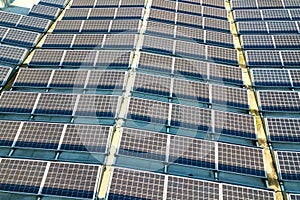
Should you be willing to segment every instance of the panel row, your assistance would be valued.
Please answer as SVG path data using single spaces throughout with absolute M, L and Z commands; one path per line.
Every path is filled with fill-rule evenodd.
M 213 104 L 222 105 L 222 106 L 248 110 L 249 108 L 248 97 L 248 93 L 246 89 L 237 88 L 221 86 L 204 83 L 185 80 L 179 79 L 175 79 L 166 77 L 149 75 L 138 73 L 137 72 L 132 90 L 133 94 L 145 98 L 151 98 L 149 94 L 155 95 L 154 99 L 159 98 L 155 96 L 160 96 L 170 100 L 174 103 L 178 101 L 184 104 L 185 101 L 192 102 L 196 105 L 200 105 L 196 102 L 201 102 L 207 106 L 207 104 Z
M 24 92 L 5 92 L 1 94 L 0 103 L 0 111 L 3 115 L 8 114 L 40 115 L 51 116 L 81 117 L 98 118 L 115 118 L 117 114 L 116 112 L 119 105 L 119 96 L 92 95 L 84 95 L 66 94 L 46 93 Z
M 58 67 L 83 68 L 103 68 L 107 69 L 118 68 L 128 69 L 130 65 L 132 57 L 131 52 L 125 51 L 102 51 L 72 50 L 48 50 L 42 49 L 40 50 L 35 50 L 32 58 L 29 63 L 29 66 L 44 67 L 42 66 L 51 67 Z
M 108 143 L 112 129 L 108 126 L 75 124 L 62 124 L 39 122 L 4 121 L 0 121 L 0 147 L 13 147 L 15 151 L 12 156 L 15 154 L 20 157 L 20 151 L 18 154 L 18 150 L 32 149 L 55 150 L 65 152 L 65 151 L 74 152 L 87 152 L 100 153 L 104 154 L 107 153 Z
M 63 21 L 58 21 L 53 31 L 55 33 L 85 33 L 89 34 L 94 33 L 121 33 L 119 32 L 128 33 L 138 33 L 140 29 L 141 23 L 139 20 L 85 20 L 61 20 Z
M 144 51 L 153 52 L 161 54 L 174 55 L 181 57 L 192 58 L 202 60 L 207 60 L 212 62 L 229 64 L 234 65 L 238 65 L 238 53 L 235 49 L 219 47 L 207 45 L 199 44 L 195 42 L 189 42 L 170 39 L 163 38 L 159 37 L 149 36 L 144 36 L 142 47 L 141 50 Z
M 71 3 L 71 8 L 108 8 L 127 7 L 144 7 L 146 3 L 145 0 L 100 0 L 102 1 L 94 0 L 84 0 L 86 1 L 78 0 L 73 0 L 72 5 Z
M 279 51 L 266 51 L 260 50 L 262 51 L 256 50 L 249 50 L 245 52 L 247 64 L 250 67 L 256 67 L 254 66 L 260 67 L 264 67 L 268 66 L 275 67 L 298 67 L 299 65 L 299 61 L 300 51 L 293 50 Z
M 94 70 L 90 71 L 86 70 L 61 70 L 39 69 L 21 69 L 18 74 L 14 82 L 12 87 L 15 88 L 27 89 L 31 88 L 58 89 L 74 89 L 74 91 L 78 89 L 95 90 L 93 91 L 102 90 L 123 90 L 125 85 L 125 78 L 127 73 L 119 71 L 106 71 Z
M 159 55 L 146 53 L 141 53 L 139 58 L 138 71 L 149 72 L 153 74 L 173 74 L 181 78 L 194 79 L 198 79 L 204 81 L 213 81 L 226 84 L 230 84 L 243 85 L 242 69 L 233 66 L 219 65 L 214 63 L 192 60 Z
M 0 44 L 0 63 L 5 63 L 13 65 L 19 65 L 23 62 L 25 58 L 28 53 L 28 49 L 19 47 L 12 46 Z
M 125 165 L 133 167 L 135 166 L 142 165 L 144 159 L 151 160 L 164 164 L 160 167 L 163 169 L 163 165 L 168 165 L 168 173 L 172 173 L 172 165 L 183 165 L 186 167 L 197 167 L 209 170 L 216 170 L 220 172 L 235 173 L 246 175 L 261 177 L 266 177 L 264 165 L 263 150 L 259 148 L 243 146 L 198 139 L 187 137 L 176 136 L 136 129 L 123 128 L 120 144 L 117 153 L 117 165 Z M 135 158 L 135 163 L 126 162 L 126 157 L 129 159 Z M 183 171 L 180 173 L 186 175 L 192 173 L 192 171 L 185 172 Z
M 295 113 L 295 114 L 299 113 L 300 109 L 300 97 L 298 92 L 290 91 L 259 91 L 257 92 L 260 108 L 262 111 L 271 112 L 282 112 Z
M 215 18 L 223 20 L 227 20 L 227 11 L 224 6 L 222 9 L 218 8 L 202 6 L 190 4 L 179 2 L 173 1 L 159 0 L 155 0 L 157 1 L 152 1 L 152 3 L 151 8 L 156 9 L 165 10 L 173 12 L 183 13 L 191 15 L 201 16 L 204 17 Z
M 100 173 L 101 167 L 96 165 L 90 165 L 56 162 L 50 162 L 34 160 L 6 159 L 2 158 L 0 164 L 0 189 L 1 191 L 30 194 L 55 197 L 56 196 L 86 199 L 94 199 L 98 185 L 98 177 Z
M 271 191 L 227 184 L 211 182 L 175 176 L 171 176 L 155 173 L 135 170 L 131 170 L 123 168 L 114 168 L 112 174 L 112 178 L 111 178 L 106 199 L 110 200 L 121 199 L 160 199 L 164 197 L 169 200 L 176 199 L 192 199 L 199 200 L 203 199 L 218 200 L 222 199 L 225 200 L 241 200 L 245 199 L 254 200 L 258 199 L 271 200 L 275 200 L 275 193 Z
M 48 19 L 53 21 L 57 18 L 61 11 L 59 8 L 55 7 L 48 6 L 40 4 L 36 5 L 33 5 L 28 14 L 28 16 L 38 17 L 41 18 Z
M 250 139 L 256 139 L 255 128 L 255 120 L 253 116 L 249 115 L 239 114 L 231 112 L 226 112 L 196 107 L 177 104 L 172 104 L 164 102 L 143 99 L 135 98 L 130 98 L 129 107 L 127 113 L 127 120 L 126 125 L 137 127 L 144 129 L 146 128 L 163 130 L 165 126 L 171 127 L 171 132 L 178 134 L 184 134 L 184 130 L 188 131 L 191 130 L 193 135 L 195 135 L 195 129 L 200 133 L 206 132 L 225 135 Z M 147 125 L 140 125 L 134 122 L 140 122 Z M 150 124 L 156 124 L 154 127 L 150 126 Z
M 267 9 L 286 8 L 300 8 L 298 1 L 292 0 L 259 0 L 255 1 L 249 0 L 232 0 L 231 2 L 233 10 L 244 9 Z
M 50 26 L 51 22 L 51 20 L 44 19 L 36 17 L 29 16 L 17 14 L 1 11 L 0 14 L 0 25 L 2 26 L 11 27 L 15 28 L 24 29 L 37 32 L 46 32 Z
M 192 41 L 192 42 L 208 44 L 209 45 L 214 45 L 227 47 L 234 48 L 234 42 L 232 34 L 225 33 L 207 30 L 200 29 L 196 28 L 181 26 L 170 24 L 158 22 L 148 21 L 147 23 L 147 27 L 145 31 L 145 33 L 151 35 L 155 35 L 182 40 Z
M 175 24 L 189 27 L 193 27 L 202 29 L 218 31 L 229 33 L 230 33 L 230 23 L 226 20 L 222 20 L 197 16 L 190 15 L 181 13 L 177 13 L 169 11 L 152 9 L 150 12 L 149 19 L 151 21 L 156 21 L 163 22 L 171 24 Z
M 146 11 L 142 8 L 129 8 L 131 9 L 125 8 L 89 8 L 91 9 L 85 8 L 75 8 L 71 9 L 66 9 L 65 13 L 62 19 L 63 20 L 110 20 L 117 19 L 115 20 L 126 19 L 142 19 L 143 15 L 143 13 Z
M 255 69 L 251 71 L 253 79 L 253 85 L 257 87 L 277 87 L 275 88 L 282 87 L 300 87 L 300 70 L 295 70 L 275 69 Z
M 299 28 L 300 22 L 298 21 L 289 22 L 285 21 L 255 21 L 253 22 L 237 22 L 237 29 L 239 34 L 298 34 L 300 33 Z
M 18 46 L 29 47 L 27 48 L 33 47 L 36 45 L 41 36 L 39 33 L 22 30 L 10 28 L 8 28 L 0 26 L 0 41 L 1 43 L 10 44 Z
M 264 20 L 283 20 L 281 21 L 290 20 L 298 20 L 300 19 L 300 15 L 299 10 L 293 9 L 264 9 L 262 10 L 237 10 L 233 12 L 235 20 L 236 21 L 252 21 L 259 20 L 257 21 Z
M 137 36 L 133 34 L 108 34 L 110 35 L 102 34 L 47 34 L 43 43 L 41 47 L 44 48 L 62 48 L 69 49 L 67 48 L 78 49 L 90 49 L 88 48 L 99 49 L 103 48 L 106 49 L 123 49 L 121 50 L 127 49 L 132 50 L 130 49 L 135 49 L 137 41 Z

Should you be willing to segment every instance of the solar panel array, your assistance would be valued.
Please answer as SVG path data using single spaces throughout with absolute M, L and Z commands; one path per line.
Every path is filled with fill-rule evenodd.
M 275 199 L 275 193 L 268 188 L 263 148 L 257 146 L 256 119 L 250 112 L 248 90 L 243 81 L 244 71 L 239 66 L 239 56 L 231 30 L 233 25 L 228 20 L 228 11 L 225 1 L 199 0 L 157 0 L 153 1 L 137 0 L 42 0 L 24 16 L 0 11 L 0 31 L 1 47 L 8 49 L 6 54 L 0 55 L 1 62 L 21 66 L 7 90 L 2 92 L 0 99 L 0 157 L 0 187 L 1 193 L 7 193 L 16 199 L 19 194 L 29 197 L 51 199 L 219 199 Z M 276 24 L 269 20 L 267 29 L 273 45 L 269 47 L 282 55 L 281 64 L 287 64 L 292 49 L 279 45 L 290 38 L 297 42 L 298 37 L 281 38 L 276 34 L 286 30 L 285 23 Z M 297 78 L 297 70 L 289 70 L 290 83 L 295 87 Z M 3 70 L 3 84 L 11 76 Z M 248 48 L 245 54 L 257 53 L 256 49 Z M 28 62 L 22 63 L 29 52 Z M 277 14 L 267 13 L 263 17 Z M 112 166 L 107 163 L 113 160 Z

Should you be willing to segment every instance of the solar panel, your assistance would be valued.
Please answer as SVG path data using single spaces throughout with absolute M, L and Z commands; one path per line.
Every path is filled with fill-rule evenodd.
M 300 176 L 299 172 L 300 168 L 300 153 L 298 152 L 281 151 L 277 151 L 276 153 L 277 155 L 277 159 L 279 174 L 282 180 L 294 180 L 298 181 L 300 180 Z
M 300 124 L 300 119 L 294 118 L 266 118 L 267 129 L 268 131 L 269 137 L 271 141 L 284 142 L 299 142 L 300 140 L 300 128 L 299 130 Z
M 146 3 L 145 4 L 145 0 L 122 0 L 121 3 L 121 5 L 119 6 L 124 7 L 144 7 Z
M 41 0 L 39 3 L 39 4 L 49 6 L 61 8 L 64 8 L 67 4 L 69 1 L 70 0 Z
M 52 71 L 51 70 L 39 69 L 20 69 L 16 79 L 13 84 L 13 87 L 47 87 Z
M 171 80 L 170 78 L 159 76 L 155 76 L 138 73 L 137 73 L 135 77 L 134 85 L 133 87 L 133 91 L 136 92 L 148 93 L 158 95 L 170 97 Z
M 36 17 L 26 16 L 22 16 L 16 27 L 23 29 L 26 29 L 32 31 L 39 32 L 43 33 L 47 31 L 51 23 L 51 20 L 44 19 Z
M 276 34 L 280 33 L 284 34 L 291 33 L 299 33 L 298 28 L 296 22 L 285 22 L 275 21 L 277 22 L 269 21 L 271 22 L 267 22 L 268 28 L 269 33 L 276 33 Z
M 148 172 L 139 171 L 119 168 L 114 168 L 109 190 L 106 198 L 109 200 L 120 199 L 160 199 L 163 197 L 164 189 L 164 183 L 165 177 L 164 175 Z
M 290 200 L 299 200 L 300 199 L 300 195 L 298 194 L 289 194 L 289 196 Z
M 18 131 L 21 122 L 15 121 L 0 121 L 0 146 L 12 146 L 15 137 Z
M 71 47 L 74 36 L 75 35 L 69 34 L 47 34 L 45 39 L 42 45 L 43 48 L 69 48 Z
M 39 190 L 43 177 L 44 173 L 46 169 L 47 162 L 40 161 L 26 160 L 6 159 L 2 159 L 0 163 L 0 172 L 1 176 L 0 181 L 0 190 L 4 191 L 8 191 L 26 193 L 32 193 L 37 194 Z
M 172 1 L 156 0 L 158 1 L 153 1 L 151 5 L 151 8 L 156 9 L 160 9 L 170 11 L 174 11 L 175 13 L 176 9 L 176 2 Z
M 238 186 L 226 184 L 222 184 L 222 186 L 223 200 L 230 200 L 249 199 L 254 200 L 256 199 L 273 200 L 277 199 L 275 197 L 275 193 L 272 191 L 257 189 L 248 187 Z
M 284 65 L 285 66 L 290 66 L 294 67 L 295 66 L 299 66 L 299 61 L 300 51 L 282 51 L 281 54 Z
M 174 24 L 175 23 L 175 19 L 176 13 L 174 12 L 167 11 L 163 10 L 159 10 L 151 9 L 150 12 L 149 16 L 149 20 L 159 21 L 162 22 L 166 22 Z
M 1 11 L 0 12 L 0 25 L 5 26 L 11 27 L 15 27 L 20 19 L 21 17 L 22 16 L 17 14 Z
M 62 63 L 63 66 L 78 67 L 90 67 L 94 66 L 94 65 L 96 58 L 97 51 L 91 50 L 92 51 L 87 50 L 83 51 L 84 50 L 69 50 L 71 51 L 66 51 L 66 53 Z
M 166 152 L 167 136 L 168 135 L 159 133 L 134 129 L 127 128 L 123 128 L 121 142 L 118 150 L 118 154 L 128 156 L 138 157 L 142 158 L 155 160 L 164 161 L 166 160 Z
M 233 11 L 234 19 L 237 21 L 249 21 L 258 20 L 262 20 L 262 15 L 260 10 L 256 9 L 254 10 L 237 10 Z
M 168 176 L 167 196 L 166 200 L 179 199 L 190 199 L 199 200 L 203 199 L 218 200 L 219 198 L 219 186 L 217 183 L 211 182 L 202 181 L 200 180 L 190 179 L 182 177 Z
M 299 8 L 300 7 L 297 1 L 293 0 L 283 0 L 285 7 L 286 8 Z
M 111 128 L 107 126 L 93 125 L 69 124 L 69 126 L 68 124 L 66 130 L 62 143 L 60 150 L 75 151 L 92 152 L 105 153 L 106 151 L 107 145 L 109 138 L 111 130 Z
M 131 52 L 123 51 L 99 51 L 98 56 L 96 60 L 96 67 L 103 67 L 107 69 L 112 68 L 123 68 L 127 69 L 128 68 L 131 61 Z
M 202 0 L 202 6 L 210 6 L 214 7 L 223 8 L 224 10 L 225 6 L 225 3 L 221 1 L 217 0 Z M 196 1 L 197 3 L 197 0 Z
M 224 82 L 228 83 L 235 84 L 243 85 L 243 81 L 242 70 L 236 67 L 221 65 L 214 64 L 210 63 L 209 66 L 209 78 L 212 80 L 219 82 Z
M 40 37 L 40 34 L 33 32 L 26 31 L 22 30 L 14 29 L 9 29 L 2 41 L 4 43 L 12 44 L 14 45 L 27 47 L 31 47 L 35 46 L 37 42 Z
M 95 165 L 88 165 L 68 163 L 57 163 L 51 162 L 50 166 L 44 186 L 42 190 L 42 194 L 52 195 L 57 196 L 63 196 L 80 198 L 84 198 L 93 199 L 97 185 L 97 181 L 100 167 Z
M 245 49 L 271 49 L 275 48 L 275 43 L 274 45 L 273 39 L 271 35 L 242 35 L 241 38 L 242 43 L 242 47 Z M 276 46 L 277 48 L 277 45 Z
M 66 8 L 65 13 L 62 19 L 63 20 L 86 20 L 88 17 L 90 12 L 91 14 L 96 10 L 93 9 L 89 9 L 85 8 L 79 9 L 71 8 L 73 9 L 67 9 Z
M 210 18 L 204 18 L 204 23 L 203 25 L 204 29 L 208 30 L 219 31 L 227 33 L 231 33 L 230 30 L 230 23 L 228 21 Z
M 275 67 L 277 66 L 279 67 L 283 65 L 280 55 L 281 54 L 277 51 L 266 51 L 268 50 L 262 51 L 250 51 L 250 50 L 245 53 L 248 66 L 260 66 L 262 67 L 267 66 L 271 66 Z
M 74 108 L 76 100 L 77 95 L 67 94 L 58 94 L 42 93 L 39 99 L 36 109 L 34 110 L 34 114 L 45 115 L 63 115 L 68 116 L 72 115 Z
M 58 16 L 60 12 L 60 9 L 58 8 L 47 6 L 45 6 L 40 4 L 38 5 L 33 5 L 33 6 L 29 12 L 28 15 L 31 16 L 43 18 L 51 20 L 55 20 Z
M 75 37 L 75 39 L 72 44 L 72 48 L 76 49 L 77 48 L 87 49 L 90 48 L 96 49 L 101 48 L 103 41 L 104 35 L 102 34 L 77 34 Z
M 292 87 L 292 86 L 288 70 L 284 70 L 266 69 L 254 69 L 256 70 L 252 70 L 253 78 L 253 82 L 255 86 L 270 87 Z
M 60 21 L 57 21 L 57 22 L 54 28 L 53 33 L 75 33 L 80 31 L 81 29 L 81 27 L 84 22 L 85 21 L 77 20 L 64 20 Z
M 291 19 L 289 14 L 288 10 L 281 10 L 269 9 L 267 10 L 262 10 L 263 19 L 266 20 L 289 20 Z
M 88 73 L 88 71 L 84 70 L 55 70 L 52 78 L 49 87 L 58 88 L 84 88 L 86 79 L 87 79 Z
M 103 0 L 99 1 L 96 1 L 95 7 L 97 8 L 108 7 L 118 7 L 119 5 L 120 0 Z
M 174 163 L 186 165 L 190 165 L 204 168 L 215 169 L 215 142 L 202 140 L 191 138 L 175 136 L 171 136 L 170 143 L 169 157 L 169 161 L 170 163 Z
M 214 104 L 218 104 L 226 106 L 230 106 L 243 109 L 249 109 L 248 98 L 248 93 L 246 89 L 244 89 L 229 87 L 220 86 L 216 85 L 212 85 L 212 90 L 211 88 L 212 94 L 212 103 Z
M 211 127 L 212 114 L 211 110 L 188 106 L 172 104 L 171 122 L 171 126 L 190 129 L 193 129 L 201 131 L 209 131 Z
M 33 93 L 13 92 L 3 92 L 0 99 L 0 112 L 7 113 L 28 113 L 28 114 L 32 112 L 34 105 L 38 95 L 38 93 Z
M 189 4 L 178 2 L 177 11 L 177 12 L 182 13 L 190 14 L 195 15 L 200 15 L 200 17 L 203 13 L 202 12 L 202 8 L 201 6 Z
M 56 67 L 60 65 L 64 52 L 65 51 L 59 50 L 52 50 L 39 49 L 35 50 L 31 59 L 29 63 L 29 66 L 51 66 Z
M 9 67 L 1 66 L 0 64 L 0 86 L 4 86 L 4 85 L 8 79 L 12 72 L 12 69 Z
M 277 91 L 259 91 L 258 93 L 261 107 L 262 111 L 271 111 L 284 112 L 296 112 L 300 111 L 300 100 L 299 95 L 297 92 Z
M 263 150 L 259 148 L 255 148 L 238 145 L 235 145 L 223 143 L 219 143 L 218 146 L 218 169 L 222 171 L 228 171 L 232 172 L 252 175 L 256 176 L 265 177 L 266 175 L 264 165 L 264 161 Z
M 176 39 L 182 39 L 197 43 L 204 43 L 205 40 L 204 35 L 204 30 L 200 29 L 191 28 L 182 26 L 176 26 Z
M 0 62 L 6 63 L 14 65 L 18 65 L 22 63 L 25 58 L 26 54 L 27 54 L 28 50 L 24 48 L 17 47 L 6 45 L 2 45 L 1 43 L 0 48 Z
M 183 2 L 192 4 L 201 5 L 202 4 L 202 0 L 178 0 L 179 2 Z
M 293 9 L 289 10 L 289 11 L 291 15 L 291 18 L 294 20 L 299 20 L 300 18 L 300 16 L 299 9 Z
M 204 79 L 204 80 L 208 78 L 208 70 L 207 63 L 205 62 L 190 60 L 177 58 L 175 59 L 174 70 L 174 74 L 185 77 L 192 77 L 200 79 Z
M 225 48 L 213 46 L 207 46 L 207 59 L 216 62 L 225 63 L 234 65 L 238 65 L 239 64 L 238 59 L 238 55 L 236 50 L 235 49 Z
M 104 42 L 103 48 L 112 49 L 134 49 L 137 39 L 136 35 L 130 34 L 109 34 L 111 35 L 107 35 Z
M 105 19 L 106 20 L 110 20 L 114 19 L 116 11 L 117 10 L 119 9 L 113 8 L 98 8 L 96 9 L 89 9 L 89 14 L 85 15 L 86 17 L 87 18 L 91 20 L 101 20 Z M 77 10 L 81 10 L 83 9 L 79 9 Z
M 169 37 L 174 37 L 175 30 L 175 25 L 165 23 L 149 21 L 147 23 L 147 27 L 145 31 L 146 34 L 162 36 Z
M 239 35 L 240 34 L 268 34 L 268 32 L 267 23 L 264 21 L 256 21 L 254 22 L 238 22 L 236 23 Z
M 284 8 L 284 7 L 281 0 L 267 0 L 263 1 L 257 1 L 257 4 L 260 9 L 276 8 Z
M 202 29 L 203 27 L 203 18 L 200 16 L 196 16 L 180 13 L 178 13 L 176 19 L 176 24 L 186 26 L 198 28 Z
M 170 54 L 174 53 L 173 52 L 173 48 L 174 40 L 157 37 L 149 36 L 144 36 L 143 44 L 142 46 L 142 50 L 147 51 L 159 53 Z
M 112 118 L 116 117 L 116 113 L 118 105 L 119 105 L 119 98 L 118 96 L 114 96 L 94 95 L 81 95 L 78 104 L 75 115 L 77 116 L 81 116 L 86 117 L 84 116 L 91 117 L 108 117 Z
M 187 99 L 197 101 L 208 103 L 209 101 L 209 85 L 203 83 L 191 81 L 182 80 L 178 79 L 174 79 L 173 87 L 173 91 L 172 96 L 175 98 L 183 99 Z
M 246 115 L 238 114 L 230 112 L 214 111 L 214 125 L 215 129 L 214 130 L 216 134 L 220 134 L 245 138 L 250 139 L 255 139 L 257 138 L 256 133 L 255 118 L 254 117 L 250 115 Z
M 125 77 L 126 73 L 125 72 L 113 71 L 95 71 L 93 70 L 88 79 L 87 85 L 86 87 L 90 89 L 95 89 L 95 90 L 99 89 L 110 90 L 122 90 L 125 84 Z
M 205 17 L 214 18 L 222 20 L 226 20 L 228 19 L 227 16 L 228 15 L 226 10 L 223 8 L 225 7 L 224 4 L 222 9 L 218 8 L 210 7 L 201 7 L 203 8 L 202 13 L 203 16 Z M 215 0 L 214 2 L 218 2 L 219 1 Z M 199 8 L 199 6 L 194 6 L 197 7 Z M 207 2 L 209 2 L 208 0 Z
M 39 123 L 37 123 L 25 122 L 22 127 L 22 129 L 15 145 L 17 147 L 27 148 L 42 149 L 57 149 L 63 129 L 64 126 L 61 124 Z
M 211 45 L 223 46 L 225 47 L 234 48 L 234 39 L 231 34 L 224 33 L 212 31 L 206 31 L 206 35 L 205 42 L 206 44 Z
M 110 31 L 110 32 L 115 33 L 135 33 L 139 32 L 140 25 L 140 21 L 138 20 L 113 20 L 112 25 Z
M 4 27 L 0 26 L 0 41 L 2 41 L 2 40 L 5 36 L 7 33 L 9 29 L 9 28 Z
M 206 59 L 206 50 L 205 52 L 206 46 L 204 45 L 191 42 L 180 41 L 176 41 L 175 46 L 176 44 L 175 49 L 176 55 L 181 57 L 190 57 L 200 59 Z
M 290 72 L 289 70 L 292 81 L 294 87 L 300 87 L 300 71 L 298 70 L 290 70 Z
M 168 103 L 156 101 L 142 99 L 134 98 L 130 98 L 129 107 L 127 113 L 127 119 L 135 120 L 140 121 L 149 122 L 157 124 L 167 124 L 168 119 L 169 105 Z
M 299 49 L 300 47 L 299 43 L 300 41 L 300 35 L 284 34 L 286 35 L 274 35 L 274 41 L 277 49 Z
M 83 1 L 79 0 L 73 0 L 72 5 L 71 3 L 71 8 L 93 8 L 95 4 L 95 1 L 97 0 L 87 0 Z
M 234 0 L 231 2 L 233 10 L 238 9 L 254 9 L 258 8 L 256 4 L 256 1 L 248 0 Z
M 109 29 L 111 22 L 110 20 L 88 20 L 84 21 L 84 22 L 80 32 L 85 33 L 107 33 Z
M 133 8 L 131 7 L 130 9 L 126 8 L 119 8 L 117 11 L 116 15 L 116 19 L 141 19 L 143 15 L 144 10 L 141 8 Z
M 152 54 L 145 53 L 141 53 L 140 55 L 138 67 L 138 70 L 142 70 L 158 72 L 167 73 L 171 73 L 172 69 L 172 58 L 170 57 Z

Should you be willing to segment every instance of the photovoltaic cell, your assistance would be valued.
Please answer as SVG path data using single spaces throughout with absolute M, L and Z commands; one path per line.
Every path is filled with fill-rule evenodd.
M 299 152 L 283 151 L 278 151 L 276 152 L 277 156 L 277 164 L 278 162 L 279 173 L 280 177 L 284 180 L 291 180 L 298 181 L 300 180 L 300 176 L 299 172 L 300 168 L 300 154 Z
M 219 170 L 229 171 L 239 173 L 252 175 L 257 176 L 264 177 L 266 176 L 264 166 L 263 154 L 263 150 L 258 148 L 247 147 L 239 145 L 235 145 L 223 143 L 219 143 L 218 146 L 218 158 L 219 164 L 218 166 Z
M 0 163 L 0 190 L 5 191 L 17 192 L 26 193 L 32 193 L 37 194 L 39 190 L 43 177 L 44 173 L 46 169 L 46 162 L 29 160 L 4 159 L 2 159 Z
M 42 194 L 45 194 L 57 196 L 63 196 L 81 198 L 85 198 L 92 199 L 94 196 L 99 170 L 100 167 L 95 165 L 88 165 L 68 163 L 56 163 L 52 162 L 50 166 L 44 186 L 42 190 Z
M 300 119 L 294 118 L 267 118 L 266 120 L 267 128 L 270 140 L 276 142 L 300 142 Z
M 148 159 L 158 160 L 161 161 L 165 161 L 166 157 L 166 153 L 167 135 L 165 134 L 158 133 L 147 131 L 138 130 L 136 129 L 124 128 L 122 132 L 122 136 L 121 141 L 118 152 L 118 154 L 128 156 L 138 157 Z
M 118 168 L 114 168 L 112 177 L 109 190 L 107 197 L 108 200 L 121 199 L 160 199 L 163 197 L 164 189 L 164 175 L 147 172 L 133 170 Z

